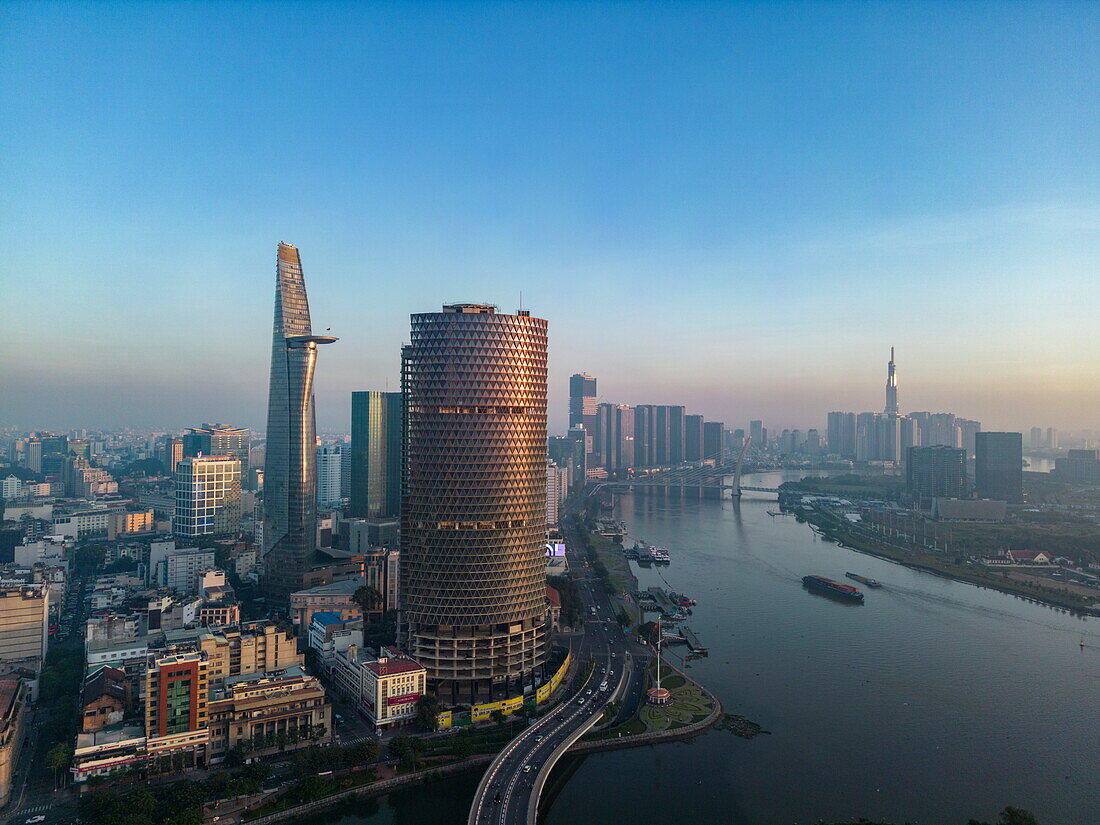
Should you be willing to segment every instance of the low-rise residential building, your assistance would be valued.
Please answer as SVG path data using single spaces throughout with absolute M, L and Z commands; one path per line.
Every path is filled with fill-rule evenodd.
M 254 546 L 243 544 L 234 547 L 230 554 L 230 558 L 235 572 L 240 579 L 247 580 L 255 578 L 258 561 L 258 553 Z
M 214 628 L 235 625 L 240 622 L 240 607 L 237 603 L 206 602 L 197 611 L 197 621 L 199 626 Z
M 107 536 L 112 517 L 116 511 L 105 508 L 100 509 L 85 509 L 62 514 L 54 511 L 53 518 L 53 535 L 79 539 L 98 536 Z
M 296 638 L 269 621 L 245 623 L 236 627 L 202 630 L 197 635 L 198 648 L 206 655 L 209 662 L 209 679 L 215 683 L 229 676 L 252 673 L 282 670 L 291 666 L 304 664 L 304 655 L 298 652 Z
M 141 616 L 135 613 L 123 615 L 112 613 L 106 613 L 102 615 L 94 615 L 88 618 L 85 627 L 85 645 L 87 651 L 93 643 L 101 642 L 110 644 L 133 641 L 143 632 L 143 624 Z
M 313 615 L 317 612 L 338 612 L 342 619 L 362 618 L 362 610 L 354 598 L 354 594 L 364 583 L 362 578 L 343 580 L 296 592 L 291 594 L 291 609 L 294 623 L 300 633 L 307 634 Z
M 18 761 L 24 737 L 23 731 L 29 694 L 27 682 L 15 675 L 0 676 L 0 808 L 6 806 L 11 797 L 14 770 Z
M 131 696 L 144 701 L 145 678 L 146 668 L 150 649 L 148 637 L 139 637 L 131 640 L 87 642 L 86 647 L 86 660 L 87 672 L 91 673 L 104 665 L 109 665 L 124 672 L 130 684 Z
M 108 726 L 122 723 L 130 708 L 130 682 L 125 672 L 121 669 L 109 666 L 101 666 L 86 677 L 82 694 L 82 731 L 86 733 L 96 731 Z
M 137 511 L 119 511 L 112 513 L 108 523 L 107 537 L 110 539 L 135 534 L 156 532 L 156 523 L 153 509 L 146 509 Z
M 66 549 L 70 546 L 68 542 L 44 539 L 28 542 L 14 548 L 13 555 L 14 564 L 18 567 L 30 567 L 38 563 L 53 565 L 67 566 L 66 555 Z
M 161 563 L 158 573 L 158 583 L 181 593 L 197 593 L 199 576 L 204 571 L 215 566 L 215 555 L 213 550 L 192 548 L 167 553 Z

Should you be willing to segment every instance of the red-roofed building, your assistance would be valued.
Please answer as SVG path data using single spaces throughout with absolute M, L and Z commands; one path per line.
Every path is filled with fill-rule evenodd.
M 332 673 L 334 691 L 347 701 L 358 702 L 360 713 L 368 718 L 376 729 L 380 729 L 405 724 L 415 719 L 417 701 L 426 691 L 426 668 L 396 648 L 383 648 L 377 658 L 355 645 L 349 645 L 346 650 L 337 652 L 333 658 Z
M 415 719 L 418 699 L 426 692 L 426 668 L 395 648 L 383 648 L 378 659 L 364 663 L 363 672 L 361 703 L 368 717 L 377 729 L 405 724 Z

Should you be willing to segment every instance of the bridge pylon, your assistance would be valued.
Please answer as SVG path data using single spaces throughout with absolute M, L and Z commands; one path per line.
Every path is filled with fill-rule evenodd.
M 741 479 L 743 464 L 751 443 L 751 434 L 745 437 L 739 457 L 736 465 L 731 493 L 733 498 L 740 498 L 742 494 L 741 483 Z

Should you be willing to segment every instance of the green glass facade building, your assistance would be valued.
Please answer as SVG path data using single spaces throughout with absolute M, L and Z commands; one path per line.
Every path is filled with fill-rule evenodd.
M 349 513 L 352 517 L 371 519 L 397 519 L 400 515 L 402 474 L 403 426 L 403 409 L 402 392 L 352 392 L 352 427 Z

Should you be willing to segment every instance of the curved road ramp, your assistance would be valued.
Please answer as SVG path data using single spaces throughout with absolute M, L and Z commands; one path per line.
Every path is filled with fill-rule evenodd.
M 513 739 L 488 767 L 477 789 L 468 819 L 468 825 L 534 825 L 540 796 L 546 780 L 558 760 L 580 737 L 598 723 L 603 716 L 605 704 L 628 683 L 629 667 L 623 668 L 615 689 L 610 694 L 597 690 L 606 670 L 597 665 L 576 695 L 556 707 Z

